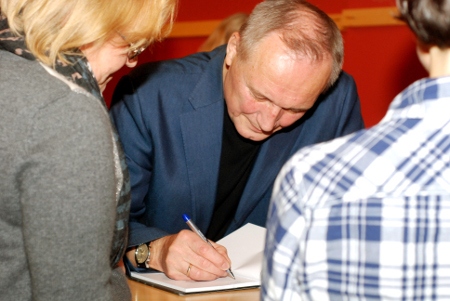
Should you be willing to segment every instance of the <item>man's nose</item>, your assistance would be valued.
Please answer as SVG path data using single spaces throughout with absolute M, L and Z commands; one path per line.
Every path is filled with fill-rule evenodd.
M 282 109 L 279 107 L 272 104 L 273 105 L 271 105 L 267 107 L 261 112 L 260 117 L 259 125 L 261 130 L 265 132 L 271 132 L 278 126 L 277 124 L 282 114 Z

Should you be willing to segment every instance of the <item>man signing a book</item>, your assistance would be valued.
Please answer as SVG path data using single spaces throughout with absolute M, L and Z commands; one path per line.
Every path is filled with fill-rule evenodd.
M 303 0 L 266 0 L 257 5 L 242 28 L 231 36 L 229 43 L 210 52 L 197 53 L 182 59 L 142 65 L 121 80 L 113 98 L 111 113 L 118 130 L 126 155 L 130 173 L 132 197 L 129 247 L 125 262 L 130 270 L 143 271 L 149 268 L 163 272 L 170 278 L 178 280 L 211 280 L 226 276 L 232 264 L 225 248 L 213 243 L 211 247 L 198 235 L 188 229 L 182 216 L 187 213 L 209 240 L 215 241 L 248 223 L 264 227 L 273 183 L 281 167 L 291 155 L 304 146 L 328 140 L 351 133 L 364 127 L 356 87 L 351 76 L 341 71 L 343 60 L 343 44 L 340 32 L 336 25 L 323 11 Z

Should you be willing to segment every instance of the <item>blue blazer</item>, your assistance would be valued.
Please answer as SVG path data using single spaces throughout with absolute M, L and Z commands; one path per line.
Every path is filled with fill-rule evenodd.
M 223 46 L 209 53 L 199 53 L 180 59 L 141 65 L 120 81 L 114 94 L 111 111 L 111 115 L 119 133 L 127 159 L 130 173 L 132 198 L 129 247 L 175 233 L 187 227 L 182 217 L 184 213 L 190 215 L 200 229 L 205 232 L 210 224 L 215 202 L 221 152 L 224 102 L 222 82 L 222 68 L 226 52 Z M 274 181 L 280 169 L 290 156 L 304 146 L 328 140 L 351 133 L 364 127 L 355 82 L 348 74 L 342 73 L 334 87 L 320 97 L 315 106 L 305 116 L 292 126 L 273 135 L 262 144 L 233 220 L 227 232 L 231 232 L 249 222 L 264 226 Z

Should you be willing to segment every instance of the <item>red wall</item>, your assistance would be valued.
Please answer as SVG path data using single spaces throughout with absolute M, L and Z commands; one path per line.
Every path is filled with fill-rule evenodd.
M 356 81 L 361 101 L 362 111 L 366 126 L 371 126 L 377 123 L 384 115 L 391 100 L 403 89 L 415 80 L 426 76 L 426 72 L 421 66 L 415 54 L 415 39 L 406 26 L 384 26 L 376 27 L 346 28 L 342 31 L 345 44 L 345 55 L 344 70 L 353 75 Z M 215 20 L 222 19 L 236 12 L 245 12 L 249 13 L 260 0 L 179 0 L 179 9 L 176 21 L 186 21 Z M 198 48 L 206 38 L 170 38 L 154 46 L 139 57 L 139 64 L 144 62 L 181 57 L 196 52 Z M 345 9 L 395 6 L 395 0 L 353 0 L 341 1 L 319 0 L 309 0 L 329 14 L 339 14 Z M 109 84 L 104 94 L 106 102 L 110 103 L 113 90 L 121 76 L 127 73 L 131 70 L 125 67 L 117 73 Z

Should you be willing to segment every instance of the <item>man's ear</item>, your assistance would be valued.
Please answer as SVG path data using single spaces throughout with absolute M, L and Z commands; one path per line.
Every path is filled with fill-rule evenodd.
M 240 37 L 239 32 L 234 32 L 230 37 L 227 46 L 227 50 L 226 48 L 227 53 L 225 58 L 225 62 L 226 66 L 230 66 L 235 57 L 236 57 L 237 53 L 238 45 L 239 47 Z

